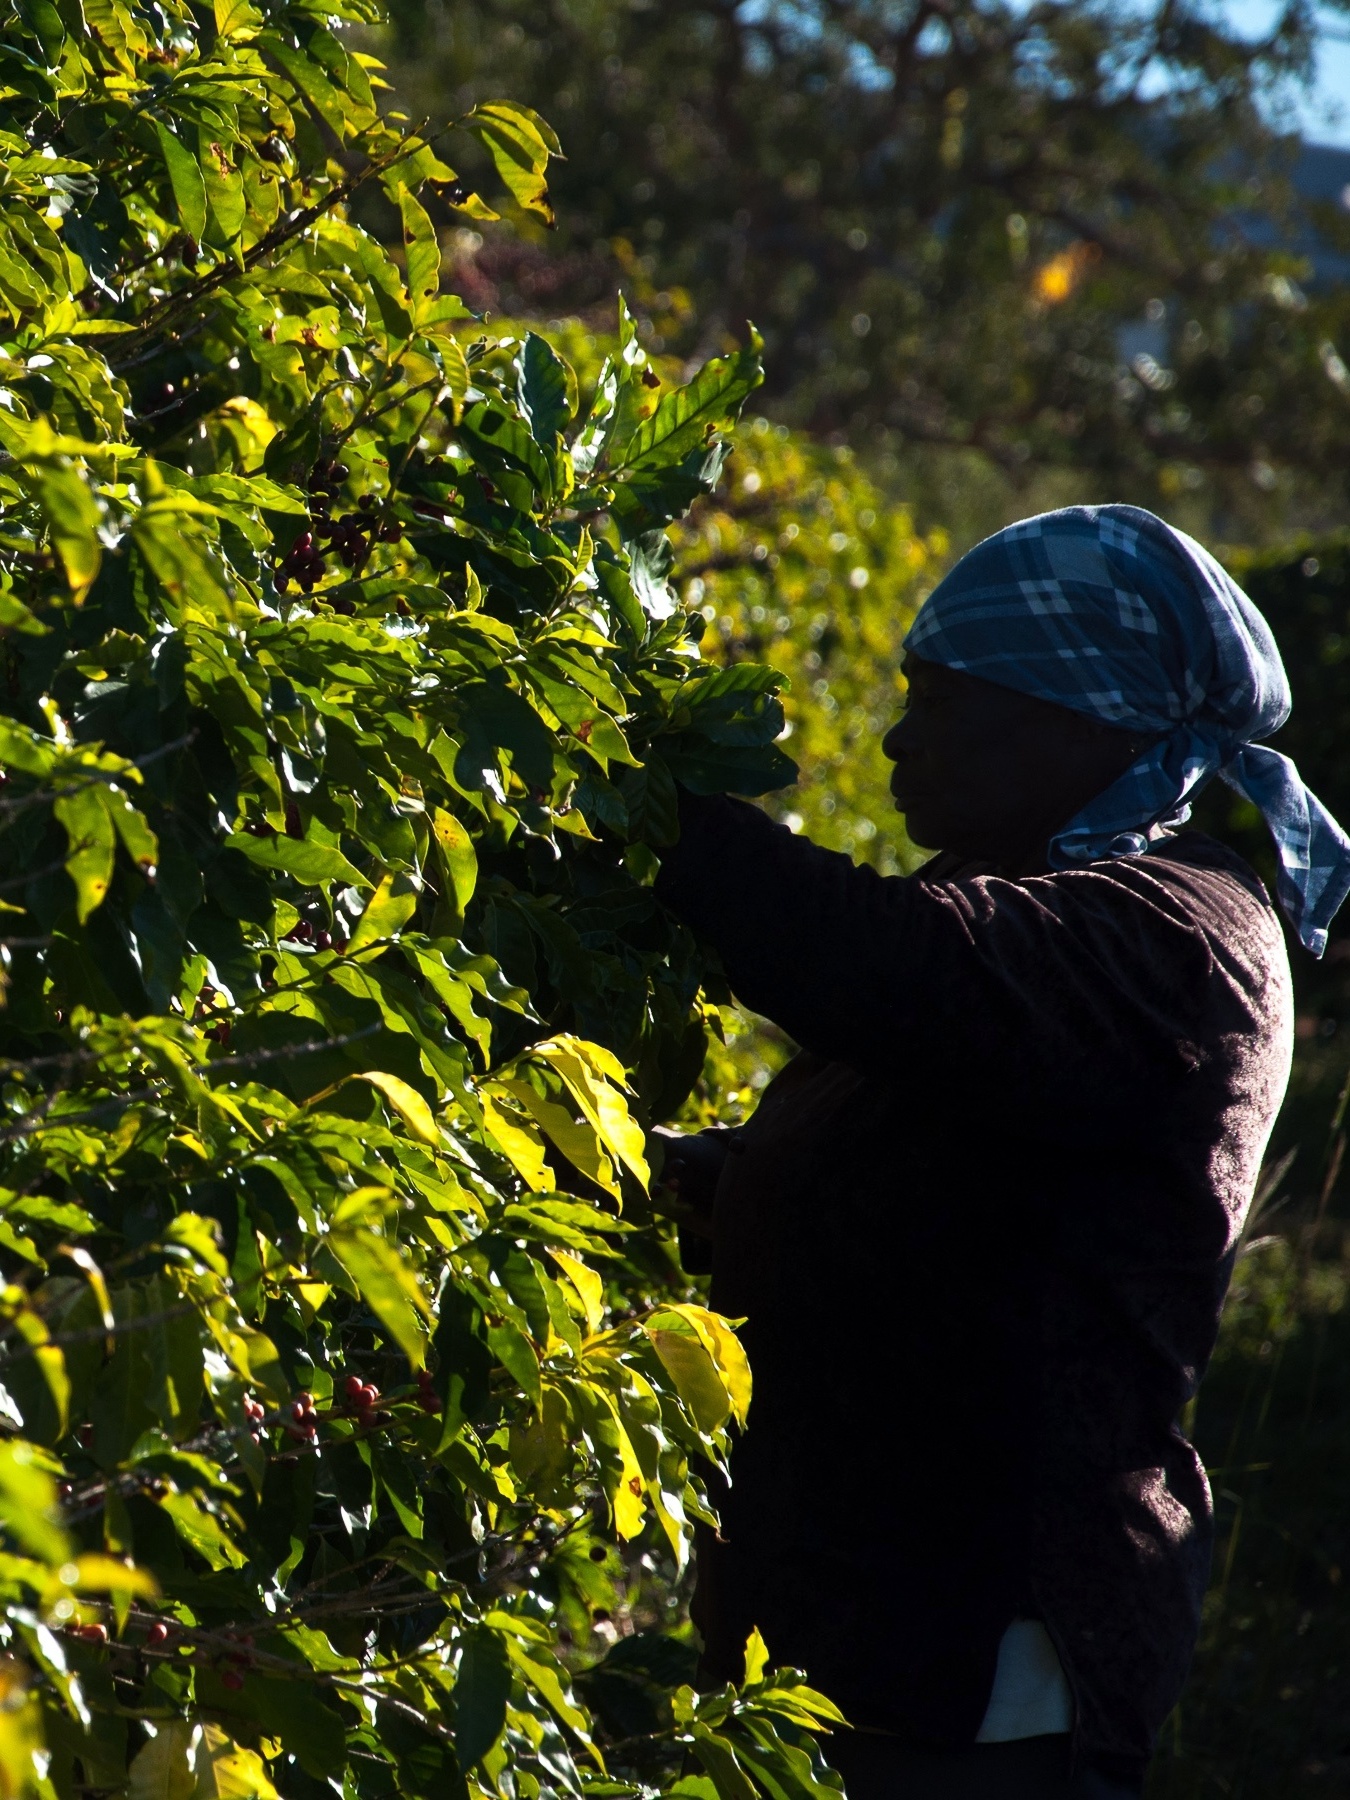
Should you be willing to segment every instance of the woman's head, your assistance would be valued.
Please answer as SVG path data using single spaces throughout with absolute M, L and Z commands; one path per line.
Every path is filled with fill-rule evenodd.
M 925 848 L 951 851 L 1013 872 L 1044 864 L 1049 841 L 1087 802 L 1115 781 L 1143 750 L 1146 735 L 1124 731 L 1063 707 L 922 658 L 911 652 L 903 660 L 909 695 L 904 715 L 883 740 L 883 751 L 896 765 L 889 785 L 914 842 Z
M 884 741 L 898 762 L 893 786 L 917 840 L 1006 864 L 1044 853 L 1053 867 L 1143 852 L 1154 838 L 1189 817 L 1190 800 L 1216 772 L 1256 803 L 1271 827 L 1279 858 L 1280 898 L 1306 945 L 1321 953 L 1328 923 L 1350 889 L 1350 840 L 1304 786 L 1289 760 L 1259 745 L 1289 714 L 1289 692 L 1277 649 L 1265 622 L 1242 590 L 1200 545 L 1141 508 L 1073 507 L 1011 525 L 964 556 L 924 605 L 905 643 L 915 688 L 909 713 Z

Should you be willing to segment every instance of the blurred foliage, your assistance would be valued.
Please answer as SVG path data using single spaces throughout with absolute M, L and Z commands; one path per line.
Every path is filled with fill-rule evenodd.
M 1180 1706 L 1166 1729 L 1151 1772 L 1147 1800 L 1308 1800 L 1343 1794 L 1350 1774 L 1350 1664 L 1346 1658 L 1350 1613 L 1346 1589 L 1350 1560 L 1350 1224 L 1332 1181 L 1320 1219 L 1317 1198 L 1330 1172 L 1325 1109 L 1319 1130 L 1309 1130 L 1288 1181 L 1277 1182 L 1238 1262 L 1215 1355 L 1200 1391 L 1191 1427 L 1214 1489 L 1217 1531 L 1214 1571 L 1197 1657 Z
M 1224 11 L 1200 0 L 1161 0 L 1126 8 L 1095 1 L 855 0 L 725 5 L 693 0 L 393 0 L 391 51 L 398 85 L 415 109 L 507 91 L 544 109 L 565 137 L 560 234 L 549 246 L 474 228 L 457 237 L 470 302 L 546 318 L 607 302 L 616 269 L 641 282 L 655 348 L 715 348 L 752 317 L 766 333 L 770 411 L 775 418 L 846 438 L 931 518 L 968 540 L 993 521 L 1067 498 L 1134 500 L 1234 540 L 1258 541 L 1292 517 L 1322 529 L 1340 517 L 1350 456 L 1350 290 L 1309 286 L 1308 243 L 1346 255 L 1350 224 L 1342 208 L 1299 201 L 1287 179 L 1297 143 L 1268 124 L 1313 63 L 1320 15 L 1303 4 L 1280 9 L 1267 36 L 1250 41 Z
M 1298 539 L 1268 551 L 1230 550 L 1223 559 L 1271 624 L 1286 668 L 1293 697 L 1291 718 L 1268 742 L 1295 760 L 1305 780 L 1338 819 L 1350 829 L 1350 759 L 1347 755 L 1347 730 L 1350 725 L 1350 537 L 1340 534 L 1329 537 Z M 1303 1032 L 1329 1039 L 1344 1021 L 1350 1026 L 1350 916 L 1344 911 L 1332 927 L 1325 959 L 1318 964 L 1289 938 Z M 1253 806 L 1216 781 L 1201 799 L 1195 821 L 1231 843 L 1273 884 L 1274 866 L 1268 829 Z M 1299 1115 L 1298 1128 L 1316 1129 L 1314 1122 Z
M 919 535 L 906 508 L 888 501 L 847 446 L 831 448 L 760 416 L 741 432 L 729 478 L 714 497 L 699 503 L 675 531 L 678 576 L 685 600 L 708 620 L 702 653 L 733 664 L 745 659 L 766 662 L 789 678 L 783 698 L 791 750 L 800 767 L 798 785 L 766 797 L 769 809 L 826 846 L 850 852 L 890 873 L 915 867 L 925 856 L 910 844 L 887 790 L 890 768 L 879 746 L 903 705 L 902 644 L 918 605 L 939 574 L 947 547 L 943 533 Z
M 40 0 L 7 12 L 0 75 L 0 658 L 0 1793 L 9 1796 L 496 1797 L 677 1792 L 694 1800 L 832 1800 L 815 1734 L 839 1715 L 752 1639 L 743 1689 L 696 1693 L 676 1599 L 694 1520 L 711 1518 L 698 1467 L 721 1461 L 750 1400 L 750 1373 L 732 1327 L 702 1305 L 648 1196 L 647 1131 L 695 1090 L 713 1017 L 695 944 L 652 898 L 656 851 L 673 836 L 675 785 L 758 794 L 790 777 L 774 670 L 700 661 L 664 529 L 719 480 L 731 427 L 761 374 L 754 342 L 669 383 L 649 364 L 627 312 L 582 404 L 574 372 L 542 337 L 464 336 L 424 198 L 484 221 L 497 203 L 547 218 L 551 129 L 528 109 L 487 101 L 430 137 L 376 111 L 372 60 L 346 49 L 327 9 L 218 0 L 213 11 Z M 399 223 L 396 258 L 354 222 L 349 203 L 370 186 Z M 469 181 L 440 158 L 448 139 L 479 157 Z

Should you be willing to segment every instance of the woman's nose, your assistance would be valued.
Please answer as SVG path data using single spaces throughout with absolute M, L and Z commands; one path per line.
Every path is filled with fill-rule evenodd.
M 904 755 L 913 747 L 910 741 L 912 734 L 908 714 L 903 714 L 886 733 L 881 742 L 882 754 L 894 762 Z

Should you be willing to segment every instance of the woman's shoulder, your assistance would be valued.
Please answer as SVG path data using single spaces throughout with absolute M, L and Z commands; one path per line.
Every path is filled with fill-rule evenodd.
M 1207 916 L 1213 914 L 1215 925 L 1231 925 L 1236 929 L 1250 929 L 1254 920 L 1259 920 L 1262 932 L 1284 939 L 1276 907 L 1260 875 L 1242 855 L 1220 841 L 1200 831 L 1183 831 L 1162 839 L 1138 860 L 1146 874 L 1183 893 Z

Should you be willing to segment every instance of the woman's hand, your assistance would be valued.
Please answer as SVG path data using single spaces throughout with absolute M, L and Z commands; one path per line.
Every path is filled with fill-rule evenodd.
M 727 1128 L 715 1128 L 697 1133 L 680 1133 L 658 1126 L 652 1134 L 661 1142 L 663 1155 L 656 1185 L 679 1199 L 683 1207 L 710 1214 L 717 1184 L 736 1132 Z
M 697 1133 L 680 1133 L 657 1126 L 652 1134 L 662 1148 L 661 1164 L 653 1185 L 653 1201 L 679 1223 L 682 1259 L 689 1273 L 707 1273 L 711 1265 L 708 1253 L 713 1235 L 713 1202 L 724 1163 L 738 1134 L 730 1128 L 715 1128 Z

